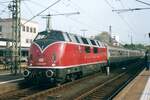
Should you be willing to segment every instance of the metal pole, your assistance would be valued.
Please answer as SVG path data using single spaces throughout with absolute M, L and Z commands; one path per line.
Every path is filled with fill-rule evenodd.
M 112 43 L 112 38 L 111 40 L 112 34 L 112 26 L 110 24 L 109 29 L 110 38 L 109 36 L 109 42 Z
M 46 25 L 46 29 L 49 33 L 51 29 L 52 31 L 51 20 L 51 16 L 48 16 L 47 18 Z M 50 14 L 49 13 L 49 15 L 50 15 Z
M 13 1 L 12 8 L 12 41 L 13 39 L 12 46 L 12 66 L 15 72 L 13 73 L 16 74 L 17 74 L 18 68 L 20 64 L 20 48 L 21 44 L 20 39 L 21 41 L 20 37 L 21 39 L 20 35 L 21 37 L 20 31 L 21 27 L 20 26 L 20 0 L 13 0 L 12 3 Z

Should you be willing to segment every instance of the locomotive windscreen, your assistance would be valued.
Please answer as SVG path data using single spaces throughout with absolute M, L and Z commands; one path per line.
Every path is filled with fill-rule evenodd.
M 61 41 L 65 41 L 63 34 L 61 31 L 52 31 L 48 32 L 46 31 L 42 31 L 44 32 L 39 32 L 35 39 L 34 38 L 34 42 L 36 42 L 41 48 L 42 46 L 42 50 L 43 49 L 48 45 L 54 42 Z
M 64 36 L 63 38 L 62 32 L 58 31 L 54 31 L 46 32 L 48 31 L 44 31 L 39 33 L 38 34 L 35 39 L 35 42 L 37 40 L 41 40 L 50 39 L 58 41 L 64 41 Z

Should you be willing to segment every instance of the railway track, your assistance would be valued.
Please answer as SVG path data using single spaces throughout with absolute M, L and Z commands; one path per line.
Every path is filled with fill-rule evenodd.
M 0 98 L 1 96 L 2 95 L 6 93 L 12 92 L 13 91 L 17 91 L 18 90 L 27 88 L 32 86 L 32 84 L 28 84 L 23 80 L 16 82 L 12 82 L 8 83 L 0 84 L 0 91 L 1 89 L 0 94 Z
M 131 75 L 135 74 L 133 70 L 133 68 L 136 72 L 138 70 L 135 70 L 135 67 L 131 68 L 129 67 L 128 71 L 119 70 L 115 70 L 110 76 L 107 76 L 103 73 L 97 73 L 93 75 L 79 79 L 56 87 L 45 87 L 41 86 L 37 87 L 33 87 L 20 90 L 5 94 L 5 95 L 0 96 L 0 100 L 10 100 L 15 99 L 15 100 L 19 99 L 24 100 L 45 100 L 49 99 L 64 100 L 70 100 L 74 99 L 79 100 L 90 99 L 94 99 L 98 98 L 98 100 L 99 100 L 99 96 L 102 99 L 111 97 L 111 98 L 116 94 L 112 94 L 113 92 L 118 91 L 117 89 L 121 87 L 124 83 L 125 85 L 126 80 L 128 80 Z M 122 84 L 118 86 L 118 83 L 120 83 Z M 138 66 L 141 66 L 141 64 L 137 63 L 139 64 Z M 135 65 L 136 66 L 137 68 L 137 65 Z M 113 88 L 114 87 L 116 88 Z
M 39 85 L 33 86 L 29 86 L 23 89 L 19 89 L 5 93 L 0 95 L 0 100 L 17 100 L 22 98 L 25 97 L 32 95 L 38 92 L 43 91 L 47 89 L 53 87 L 51 86 L 46 84 L 44 85 Z
M 107 81 L 100 85 L 85 93 L 76 98 L 75 100 L 112 100 L 114 96 L 118 94 L 129 82 L 139 74 L 142 69 L 143 68 L 139 68 L 140 66 L 140 64 L 137 65 L 139 69 L 130 69 L 130 71 L 125 72 L 121 74 L 120 74 L 112 79 Z
M 127 84 L 126 82 L 129 78 L 131 81 L 131 76 L 135 74 L 135 71 L 139 72 L 144 68 L 140 67 L 143 65 L 141 63 L 137 65 L 137 62 L 136 64 L 132 64 L 126 72 L 122 73 L 120 71 L 118 75 L 118 73 L 108 77 L 106 75 L 104 80 L 102 77 L 100 79 L 100 74 L 99 74 L 85 78 L 77 81 L 65 84 L 59 87 L 54 88 L 46 91 L 41 92 L 23 99 L 21 100 L 31 100 L 35 99 L 38 100 L 42 99 L 44 100 L 48 99 L 65 100 L 70 100 L 74 99 L 79 100 L 90 100 L 98 98 L 97 100 L 102 99 L 109 99 L 113 98 L 113 95 L 116 95 L 111 93 L 115 93 L 117 94 L 118 89 L 123 85 L 126 83 Z M 99 80 L 99 82 L 94 82 L 95 80 Z M 130 67 L 134 65 L 135 67 L 130 68 Z M 135 69 L 136 66 L 137 69 Z M 138 71 L 136 70 L 139 69 Z M 90 91 L 91 90 L 93 91 Z
M 116 75 L 114 73 L 111 77 L 110 75 L 109 77 L 104 74 L 100 73 L 95 73 L 97 74 L 91 75 L 87 77 L 81 78 L 83 79 L 76 80 L 72 82 L 61 85 L 57 87 L 55 87 L 51 89 L 35 94 L 21 99 L 22 100 L 31 100 L 36 99 L 34 100 L 39 100 L 43 99 L 41 100 L 54 99 L 54 100 L 56 99 L 67 100 L 65 99 L 70 100 L 76 97 L 77 95 L 82 94 L 82 92 L 88 91 L 91 87 L 93 87 L 95 86 L 95 83 L 97 85 L 104 82 L 105 81 L 109 79 L 110 79 Z M 91 83 L 95 82 L 94 83 L 94 84 Z M 88 88 L 86 87 L 90 87 L 90 88 Z M 87 88 L 86 91 L 85 88 Z M 69 91 L 69 93 L 66 92 Z M 102 81 L 99 81 L 100 80 Z

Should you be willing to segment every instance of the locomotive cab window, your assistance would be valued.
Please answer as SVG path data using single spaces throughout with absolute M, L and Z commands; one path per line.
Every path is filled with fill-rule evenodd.
M 59 31 L 52 31 L 48 33 L 47 31 L 42 31 L 44 32 L 40 32 L 35 39 L 36 40 L 45 40 L 53 42 L 60 41 L 65 41 L 65 40 L 63 35 L 64 34 Z
M 36 40 L 45 39 L 46 37 L 46 35 L 42 34 L 38 34 L 40 35 L 36 35 L 38 36 L 34 39 Z
M 90 51 L 90 47 L 88 46 L 85 47 L 85 52 L 88 53 L 92 52 Z

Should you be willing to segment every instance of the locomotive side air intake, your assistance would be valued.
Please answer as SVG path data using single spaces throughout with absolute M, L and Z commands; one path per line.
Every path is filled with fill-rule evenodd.
M 51 78 L 54 74 L 52 70 L 48 70 L 44 73 L 46 73 L 46 77 L 50 78 L 50 76 Z
M 25 77 L 28 77 L 30 73 L 30 71 L 26 69 L 23 73 L 24 78 Z

